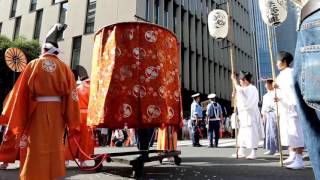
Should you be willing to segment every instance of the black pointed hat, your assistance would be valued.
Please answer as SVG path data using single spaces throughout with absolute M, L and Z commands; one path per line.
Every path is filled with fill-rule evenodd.
M 52 26 L 52 27 L 47 34 L 46 37 L 45 43 L 49 43 L 53 45 L 54 47 L 58 48 L 58 38 L 62 36 L 62 34 L 67 27 L 67 25 L 66 24 L 56 23 L 56 24 Z

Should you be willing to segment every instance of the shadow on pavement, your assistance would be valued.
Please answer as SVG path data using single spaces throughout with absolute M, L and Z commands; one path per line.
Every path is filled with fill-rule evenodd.
M 309 166 L 303 170 L 290 170 L 283 167 L 277 167 L 277 158 L 271 158 L 271 161 L 266 162 L 266 159 L 252 160 L 217 157 L 183 157 L 181 166 L 178 166 L 167 164 L 160 165 L 160 163 L 146 164 L 144 170 L 144 175 L 141 179 L 155 180 L 158 179 L 172 179 L 181 180 L 187 179 L 198 180 L 202 179 L 207 180 L 280 180 L 315 180 L 312 170 Z M 98 175 L 95 179 L 109 179 L 108 176 L 112 179 L 124 179 L 131 178 L 132 172 L 132 167 L 113 164 L 109 164 L 104 167 L 104 171 Z M 80 172 L 79 170 L 73 169 L 74 172 L 68 171 L 68 176 L 77 175 L 89 172 Z M 94 175 L 95 171 L 91 173 Z

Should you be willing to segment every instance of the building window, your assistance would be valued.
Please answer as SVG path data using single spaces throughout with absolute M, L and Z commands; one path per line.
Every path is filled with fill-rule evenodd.
M 59 19 L 59 23 L 65 24 L 67 16 L 68 8 L 68 2 L 63 2 L 65 3 L 61 3 L 60 10 Z
M 53 4 L 55 4 L 66 1 L 67 0 L 53 0 L 52 3 Z
M 168 20 L 169 16 L 169 12 L 168 8 L 169 4 L 169 1 L 165 1 L 164 12 L 164 26 L 167 27 L 168 27 L 168 23 L 169 19 Z
M 74 37 L 73 40 L 72 47 L 72 51 L 71 66 L 72 69 L 75 69 L 77 65 L 79 65 L 80 60 L 81 46 L 81 36 L 77 36 L 79 37 Z
M 192 12 L 194 12 L 196 8 L 196 4 L 195 3 L 197 2 L 193 1 L 189 1 L 189 10 Z
M 96 0 L 88 0 L 87 9 L 86 23 L 85 28 L 85 33 L 93 33 L 94 31 L 95 16 L 96 10 Z
M 14 32 L 13 40 L 15 40 L 19 35 L 21 23 L 21 17 L 17 17 L 15 21 Z
M 186 11 L 185 11 L 181 9 L 182 10 L 181 13 L 182 11 L 181 17 L 181 21 L 182 19 L 181 24 L 181 29 L 180 27 L 181 31 L 181 36 L 184 41 L 185 35 L 185 30 L 184 29 L 185 25 L 184 24 L 189 23 L 189 24 L 187 24 L 187 26 L 191 26 L 190 25 L 189 20 L 187 23 L 187 21 L 183 21 L 188 18 L 187 15 Z
M 43 12 L 42 8 L 40 11 L 39 9 L 36 13 L 36 16 L 35 25 L 33 39 L 39 39 L 41 30 L 42 18 Z
M 10 15 L 10 18 L 14 17 L 16 15 L 17 1 L 18 0 L 13 0 L 12 3 Z
M 150 21 L 150 15 L 149 17 L 150 9 L 150 0 L 146 0 L 146 10 L 145 19 L 148 21 Z
M 31 0 L 30 3 L 30 11 L 35 11 L 36 10 L 37 0 Z
M 159 0 L 155 0 L 155 7 L 154 5 L 155 9 L 155 17 L 154 22 L 157 24 L 159 24 L 159 20 L 160 16 L 159 17 L 160 13 L 160 9 Z
M 2 23 L 0 23 L 0 35 L 2 31 Z
M 177 19 L 179 15 L 179 11 L 178 10 L 179 6 L 175 3 L 174 4 L 174 14 L 173 12 L 174 18 L 173 29 L 176 34 L 177 30 L 177 24 L 178 22 L 177 23 L 178 19 Z
M 59 20 L 58 22 L 62 24 L 65 24 L 67 19 L 68 6 L 68 2 L 63 2 L 65 3 L 61 3 L 60 8 Z M 63 40 L 64 35 L 64 33 L 59 37 L 57 38 L 61 40 L 62 38 Z

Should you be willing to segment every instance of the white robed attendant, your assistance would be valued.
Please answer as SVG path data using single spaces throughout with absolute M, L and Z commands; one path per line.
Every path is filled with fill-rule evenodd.
M 240 124 L 239 135 L 239 143 L 240 147 L 245 147 L 250 149 L 254 148 L 258 148 L 259 140 L 263 138 L 263 135 L 261 127 L 261 123 L 260 114 L 258 106 L 259 98 L 258 92 L 256 87 L 252 85 L 247 86 L 249 87 L 241 87 L 239 86 L 235 89 L 237 89 L 237 100 L 238 116 Z
M 238 114 L 239 121 L 239 125 L 238 144 L 240 148 L 239 150 L 238 157 L 244 157 L 244 147 L 252 150 L 250 155 L 246 157 L 249 159 L 256 159 L 256 150 L 258 147 L 259 142 L 264 136 L 260 114 L 259 107 L 258 109 L 259 96 L 257 88 L 250 83 L 252 75 L 249 73 L 242 71 L 240 73 L 240 86 L 236 84 L 236 95 Z
M 280 132 L 281 142 L 282 146 L 289 146 L 295 148 L 300 147 L 304 147 L 303 133 L 299 121 L 297 110 L 297 102 L 296 97 L 294 91 L 293 72 L 293 68 L 288 67 L 281 71 L 276 80 L 276 82 L 279 87 L 278 93 L 279 103 L 280 125 Z
M 278 139 L 277 124 L 276 112 L 275 97 L 275 92 L 273 86 L 273 81 L 270 77 L 269 79 L 265 79 L 261 80 L 264 81 L 267 92 L 263 97 L 263 102 L 261 110 L 262 117 L 265 124 L 265 147 L 268 151 L 263 154 L 267 155 L 271 155 L 274 154 L 279 151 L 278 150 L 278 142 L 277 137 Z
M 286 168 L 295 169 L 300 169 L 304 168 L 304 165 L 302 156 L 304 145 L 303 133 L 302 128 L 299 121 L 297 110 L 297 102 L 296 95 L 294 89 L 293 69 L 289 67 L 289 66 L 293 60 L 293 56 L 289 53 L 284 51 L 280 51 L 278 55 L 277 67 L 281 71 L 276 79 L 275 88 L 277 88 L 278 93 L 278 97 L 275 99 L 278 101 L 280 121 L 280 134 L 281 142 L 282 146 L 289 146 L 289 157 L 282 163 L 289 164 Z

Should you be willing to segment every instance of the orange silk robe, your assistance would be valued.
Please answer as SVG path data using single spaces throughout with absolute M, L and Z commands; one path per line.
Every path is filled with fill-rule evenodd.
M 80 134 L 77 134 L 75 137 L 79 143 L 80 147 L 86 154 L 90 156 L 90 155 L 94 154 L 95 139 L 94 137 L 93 130 L 91 127 L 87 126 L 87 115 L 90 91 L 90 81 L 88 80 L 84 80 L 77 88 L 79 99 L 80 112 L 81 116 L 81 121 Z M 66 140 L 66 151 L 65 156 L 66 160 L 73 160 L 73 159 L 72 155 L 76 156 L 73 158 L 79 158 L 80 161 L 88 160 L 88 158 L 79 151 L 77 146 L 74 141 L 74 140 L 73 136 L 69 138 L 70 142 L 68 143 Z M 71 148 L 69 148 L 69 143 L 70 143 Z M 72 150 L 72 154 L 71 155 L 70 149 Z
M 20 160 L 20 166 L 23 166 L 24 160 L 25 162 L 26 152 L 26 148 L 19 148 L 18 144 L 19 142 L 19 136 L 15 135 L 12 131 L 8 130 L 9 131 L 6 131 L 3 137 L 3 140 L 0 146 L 0 162 L 9 163 L 14 163 L 16 159 L 17 160 Z M 8 123 L 8 118 L 5 118 L 7 117 L 1 115 L 0 118 L 0 124 L 7 125 Z M 4 106 L 6 102 L 7 102 L 7 100 L 10 95 L 10 92 L 5 99 L 3 103 Z
M 19 149 L 17 146 L 17 141 L 16 137 L 12 132 L 8 131 L 4 137 L 4 138 L 1 144 L 0 149 L 0 162 L 10 163 L 14 163 L 18 158 Z
M 164 150 L 171 151 L 176 150 L 177 146 L 177 133 L 174 128 L 175 127 L 163 127 L 158 129 L 157 147 L 158 150 Z
M 4 116 L 0 116 L 0 125 L 6 125 L 7 124 L 7 120 Z
M 8 123 L 8 118 L 7 118 L 4 116 L 0 115 L 0 125 L 7 125 Z M 3 102 L 3 107 L 4 107 L 10 95 L 11 91 L 6 95 L 6 97 Z M 18 80 L 17 81 L 18 83 Z
M 54 55 L 44 55 L 39 58 L 30 62 L 15 84 L 2 113 L 9 121 L 8 128 L 16 135 L 24 134 L 27 138 L 26 144 L 27 150 L 26 159 L 20 174 L 20 179 L 25 180 L 51 180 L 65 175 L 63 135 L 66 124 L 70 130 L 75 130 L 79 129 L 80 123 L 80 116 L 76 85 L 73 74 L 69 67 Z M 35 99 L 42 96 L 61 96 L 61 102 L 40 102 Z

